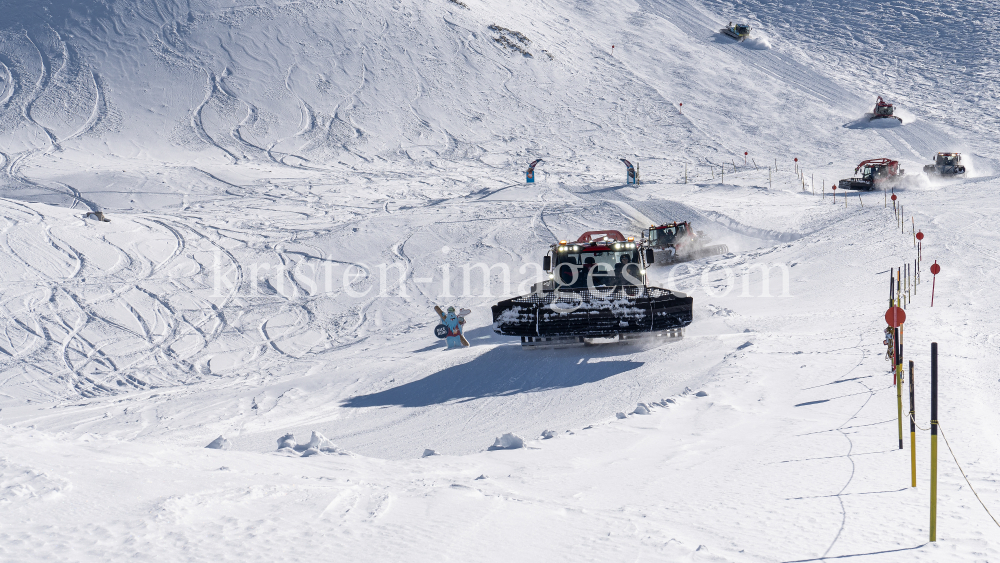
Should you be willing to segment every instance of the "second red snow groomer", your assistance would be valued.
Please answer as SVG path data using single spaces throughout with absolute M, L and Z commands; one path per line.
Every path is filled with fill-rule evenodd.
M 700 231 L 695 231 L 689 222 L 684 221 L 665 224 L 657 226 L 653 224 L 643 235 L 643 243 L 654 251 L 654 262 L 658 264 L 663 263 L 667 264 L 727 253 L 729 248 L 724 244 L 708 245 L 709 237 Z
M 900 182 L 904 174 L 904 170 L 900 169 L 898 161 L 885 158 L 862 161 L 856 168 L 854 177 L 840 180 L 838 184 L 838 189 L 863 190 L 872 190 L 878 188 L 894 186 Z

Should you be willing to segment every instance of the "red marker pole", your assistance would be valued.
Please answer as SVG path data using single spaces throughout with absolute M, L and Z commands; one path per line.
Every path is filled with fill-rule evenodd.
M 745 160 L 745 165 L 747 165 L 748 164 L 747 159 L 748 155 L 748 151 L 746 151 L 744 152 Z
M 836 204 L 836 200 L 835 199 L 837 186 L 835 185 L 832 186 L 833 192 L 833 201 L 834 205 Z
M 798 172 L 798 167 L 797 163 L 798 161 L 798 157 L 794 158 L 795 165 L 795 169 L 796 175 Z
M 681 103 L 679 104 L 680 108 L 680 113 L 683 114 L 683 103 Z
M 931 265 L 930 270 L 932 274 L 933 278 L 932 283 L 932 292 L 931 307 L 933 307 L 934 297 L 934 291 L 936 284 L 936 276 L 940 271 L 941 269 L 936 260 L 935 260 L 934 264 Z
M 918 264 L 922 259 L 922 241 L 925 235 L 921 231 L 917 231 L 916 238 L 918 242 Z

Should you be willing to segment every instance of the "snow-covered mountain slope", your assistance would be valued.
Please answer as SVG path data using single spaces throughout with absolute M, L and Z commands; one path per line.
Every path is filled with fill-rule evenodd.
M 2 124 L 13 135 L 4 152 L 93 146 L 109 155 L 171 161 L 178 156 L 205 162 L 265 161 L 316 167 L 404 160 L 494 158 L 536 149 L 569 156 L 575 150 L 620 150 L 653 142 L 637 135 L 657 124 L 656 147 L 662 148 L 669 121 L 681 121 L 657 86 L 639 81 L 610 52 L 615 35 L 573 33 L 579 29 L 594 29 L 605 11 L 582 6 L 550 11 L 542 4 L 513 8 L 474 3 L 467 8 L 441 0 L 434 2 L 307 2 L 236 5 L 227 2 L 181 3 L 166 2 L 114 3 L 99 11 L 66 3 L 41 11 L 36 4 L 9 3 L 3 42 L 9 81 Z M 611 111 L 630 117 L 612 125 L 589 117 Z M 496 42 L 500 37 L 531 56 Z M 658 19 L 655 33 L 663 33 L 667 23 Z M 624 24 L 627 13 L 614 16 Z
M 870 109 L 876 92 L 840 84 L 855 71 L 839 73 L 842 61 L 823 57 L 818 64 L 801 64 L 817 34 L 800 33 L 763 50 L 729 42 L 717 32 L 723 21 L 688 0 L 627 3 L 623 5 L 532 3 L 516 8 L 474 1 L 465 8 L 453 2 L 308 2 L 237 5 L 224 2 L 179 3 L 156 0 L 136 3 L 6 2 L 0 36 L 0 71 L 5 75 L 0 120 L 8 182 L 38 180 L 51 191 L 64 184 L 92 191 L 122 182 L 117 170 L 122 167 L 128 184 L 150 183 L 152 179 L 117 161 L 139 158 L 145 163 L 201 164 L 244 162 L 323 170 L 433 162 L 473 161 L 496 173 L 510 174 L 510 166 L 536 155 L 586 163 L 591 156 L 635 155 L 684 162 L 726 161 L 731 153 L 792 154 L 817 165 L 844 151 L 859 159 L 873 151 L 922 160 L 939 148 L 967 142 L 947 135 L 940 127 L 965 121 L 925 121 L 923 107 L 904 107 L 918 118 L 906 131 L 881 131 L 881 136 L 837 130 Z M 94 203 L 114 209 L 131 207 L 116 197 L 94 194 Z M 63 176 L 82 165 L 89 173 Z M 497 41 L 502 40 L 530 54 L 526 56 Z M 147 193 L 154 186 L 127 188 Z M 839 38 L 835 25 L 825 31 Z
M 885 2 L 732 3 L 686 0 L 611 2 L 530 1 L 513 6 L 471 0 L 418 2 L 0 2 L 0 190 L 0 323 L 0 555 L 15 560 L 117 560 L 158 554 L 162 560 L 315 559 L 333 554 L 359 560 L 598 560 L 787 561 L 861 555 L 888 561 L 996 560 L 995 531 L 952 462 L 942 454 L 940 543 L 927 546 L 927 437 L 919 435 L 919 487 L 910 490 L 907 451 L 897 451 L 896 404 L 880 342 L 888 271 L 915 258 L 910 227 L 898 228 L 881 192 L 831 199 L 829 187 L 866 157 L 897 157 L 911 179 L 897 190 L 908 221 L 925 232 L 923 281 L 908 308 L 907 353 L 917 364 L 917 421 L 927 422 L 929 341 L 942 344 L 942 425 L 984 503 L 1000 508 L 994 485 L 1000 444 L 992 280 L 998 182 L 989 127 L 998 117 L 987 76 L 947 68 L 935 90 L 912 74 L 926 57 L 989 60 L 994 51 L 974 30 L 999 12 L 985 3 L 890 8 L 915 15 L 920 33 L 875 32 L 867 14 L 886 12 Z M 695 320 L 683 340 L 530 352 L 491 331 L 490 305 L 540 279 L 539 259 L 552 241 L 607 227 L 634 234 L 651 222 L 689 219 L 731 253 L 649 272 L 655 283 L 695 296 Z M 469 349 L 445 353 L 432 334 L 435 304 L 469 307 Z M 963 182 L 932 183 L 917 173 L 935 151 L 965 149 L 975 172 Z M 311 457 L 274 449 L 288 431 L 304 442 L 315 430 L 338 445 Z M 877 92 L 898 103 L 905 123 L 866 121 Z M 717 32 L 727 20 L 745 15 L 760 35 L 738 44 Z M 526 450 L 484 451 L 506 431 L 526 437 Z M 883 50 L 898 58 L 880 89 L 871 77 Z M 625 187 L 622 156 L 640 164 L 642 185 Z M 928 260 L 945 264 L 930 309 Z M 978 121 L 940 108 L 973 99 Z M 523 184 L 526 162 L 541 157 L 535 185 Z M 816 12 L 831 23 L 815 27 L 795 14 Z M 235 450 L 202 449 L 223 434 Z M 108 212 L 109 224 L 81 217 L 96 208 Z M 654 414 L 616 417 L 650 404 Z
M 1000 53 L 995 37 L 998 27 L 995 2 L 984 0 L 961 1 L 915 0 L 876 2 L 860 2 L 853 0 L 833 0 L 818 2 L 769 2 L 757 0 L 706 0 L 706 7 L 732 18 L 748 18 L 778 43 L 787 45 L 797 58 L 816 68 L 838 70 L 829 75 L 839 83 L 868 94 L 863 107 L 871 106 L 869 98 L 882 94 L 908 111 L 935 123 L 953 126 L 966 132 L 965 142 L 976 150 L 995 152 L 998 120 L 997 59 Z

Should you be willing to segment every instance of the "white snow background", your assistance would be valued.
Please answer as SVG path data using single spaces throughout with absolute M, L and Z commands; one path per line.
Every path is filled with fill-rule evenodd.
M 227 0 L 0 0 L 0 561 L 1000 561 L 1000 530 L 983 510 L 942 442 L 939 456 L 938 542 L 929 543 L 929 435 L 917 431 L 917 487 L 910 487 L 909 448 L 898 450 L 896 399 L 882 342 L 889 270 L 915 258 L 912 227 L 926 233 L 921 285 L 916 285 L 905 326 L 906 358 L 915 362 L 918 424 L 929 423 L 929 343 L 939 342 L 941 424 L 979 497 L 1000 513 L 1000 299 L 995 290 L 1000 260 L 995 34 L 1000 8 L 988 0 L 359 0 L 236 3 Z M 442 298 L 443 268 L 451 268 L 451 295 L 462 295 L 461 266 L 508 264 L 511 288 L 537 279 L 537 265 L 551 242 L 608 227 L 636 235 L 649 223 L 688 219 L 732 252 L 650 272 L 653 282 L 695 297 L 695 319 L 682 341 L 528 351 L 491 330 L 490 306 L 502 298 L 501 269 L 492 270 L 489 288 L 477 274 L 465 296 Z M 906 217 L 901 229 L 881 193 L 831 195 L 829 188 L 865 158 L 899 158 L 910 180 L 896 191 Z M 446 352 L 433 334 L 433 305 L 471 308 L 466 332 L 472 347 Z M 932 183 L 919 173 L 937 151 L 962 151 L 969 160 L 970 178 Z M 756 37 L 740 44 L 718 32 L 729 21 L 750 21 Z M 895 104 L 903 119 L 868 122 L 878 94 Z M 624 186 L 623 158 L 639 163 L 641 186 Z M 929 262 L 942 264 L 931 309 Z M 526 164 L 538 157 L 537 184 L 523 183 Z M 82 218 L 87 211 L 105 211 L 110 222 Z

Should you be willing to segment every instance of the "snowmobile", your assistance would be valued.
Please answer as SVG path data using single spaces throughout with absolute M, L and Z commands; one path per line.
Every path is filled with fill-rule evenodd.
M 926 165 L 923 168 L 924 173 L 929 176 L 950 177 L 965 177 L 966 173 L 966 168 L 961 162 L 961 153 L 937 153 L 934 164 Z
M 855 177 L 840 180 L 838 185 L 839 189 L 862 190 L 870 191 L 876 188 L 898 184 L 904 174 L 904 170 L 900 169 L 898 161 L 883 158 L 866 160 L 860 163 L 855 170 Z
M 729 25 L 721 30 L 722 33 L 734 38 L 741 42 L 751 35 L 752 27 L 748 24 L 739 24 L 733 25 L 731 21 Z
M 902 118 L 894 115 L 894 107 L 892 104 L 885 102 L 881 96 L 878 96 L 876 104 L 872 116 L 869 120 L 870 121 L 877 119 L 888 118 L 898 119 L 902 124 Z
M 520 336 L 523 347 L 534 347 L 594 344 L 596 339 L 616 338 L 621 341 L 650 336 L 679 338 L 693 319 L 693 299 L 685 294 L 647 285 L 646 269 L 653 259 L 653 250 L 642 243 L 623 236 L 619 231 L 588 231 L 573 242 L 563 240 L 551 245 L 543 260 L 543 270 L 550 273 L 550 279 L 534 285 L 530 294 L 502 301 L 492 307 L 494 332 L 502 335 Z
M 696 259 L 709 256 L 728 253 L 728 248 L 725 244 L 711 245 L 706 244 L 710 239 L 702 231 L 695 231 L 688 222 L 676 222 L 657 226 L 653 224 L 644 235 L 644 245 L 654 250 L 655 263 L 672 263 Z

